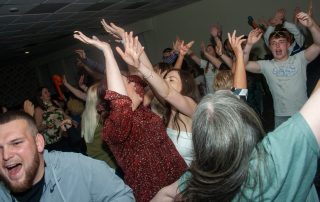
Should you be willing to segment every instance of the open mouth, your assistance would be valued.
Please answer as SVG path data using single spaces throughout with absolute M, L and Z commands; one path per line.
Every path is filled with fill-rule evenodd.
M 15 178 L 21 169 L 22 168 L 22 164 L 20 163 L 15 164 L 7 165 L 6 168 L 8 172 L 9 177 L 11 178 Z

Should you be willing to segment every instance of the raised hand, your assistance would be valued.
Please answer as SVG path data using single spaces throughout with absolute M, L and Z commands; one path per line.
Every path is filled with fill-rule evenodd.
M 66 129 L 68 129 L 72 126 L 72 122 L 71 119 L 64 119 L 64 120 L 60 122 L 60 127 L 64 132 L 68 130 Z
M 261 29 L 257 28 L 252 30 L 251 30 L 248 36 L 247 43 L 248 45 L 252 45 L 259 41 L 262 35 L 263 35 L 263 31 Z
M 106 32 L 110 34 L 115 38 L 116 38 L 116 41 L 119 42 L 124 39 L 125 30 L 122 28 L 117 26 L 113 23 L 108 24 L 103 18 L 101 21 L 101 23 Z
M 181 45 L 182 41 L 177 35 L 176 40 L 177 41 L 173 42 L 173 45 L 172 46 L 174 51 L 179 52 L 180 50 Z
M 75 54 L 76 52 L 81 60 L 85 60 L 86 58 L 86 54 L 84 50 L 82 49 L 77 49 L 76 51 L 75 49 Z
M 242 46 L 241 45 L 246 39 L 242 38 L 245 36 L 243 35 L 242 35 L 238 37 L 236 37 L 236 30 L 234 30 L 232 34 L 228 33 L 228 39 L 230 43 L 232 49 L 235 54 L 236 55 L 243 54 Z
M 221 31 L 222 33 L 221 28 L 221 26 L 219 25 L 213 25 L 210 30 L 210 35 L 211 33 L 212 37 L 220 37 L 221 35 Z
M 281 8 L 282 9 L 278 9 L 275 14 L 274 18 L 277 18 L 283 21 L 285 18 L 285 9 Z
M 312 0 L 309 0 L 308 5 L 308 12 L 307 12 L 309 16 L 312 16 L 313 12 L 313 4 Z
M 82 88 L 84 85 L 85 87 L 84 80 L 84 75 L 81 75 L 78 82 L 79 87 Z
M 301 11 L 300 7 L 295 7 L 293 16 L 293 20 L 295 24 L 298 24 L 298 20 L 296 16 L 297 16 L 297 14 L 301 12 Z
M 264 20 L 266 19 L 260 18 L 259 20 L 259 24 L 263 25 L 266 29 L 268 27 L 268 23 Z
M 124 46 L 125 50 L 123 52 L 122 49 L 120 47 L 116 47 L 116 49 L 119 54 L 126 63 L 134 67 L 138 68 L 140 65 L 140 61 L 139 59 L 144 50 L 144 48 L 140 43 L 137 36 L 135 37 L 133 37 L 133 33 L 131 31 L 129 34 L 125 32 L 123 40 L 124 42 Z
M 217 55 L 222 56 L 224 52 L 223 45 L 222 46 L 222 42 L 219 38 L 219 40 L 216 40 L 216 43 L 215 50 L 217 54 Z
M 190 41 L 189 43 L 185 44 L 184 45 L 184 41 L 182 41 L 180 45 L 180 52 L 179 50 L 180 55 L 185 56 L 188 52 L 190 48 L 191 48 L 194 43 L 194 41 Z
M 77 39 L 86 44 L 89 44 L 94 46 L 99 49 L 103 51 L 107 50 L 111 50 L 111 48 L 109 44 L 105 42 L 101 41 L 95 36 L 94 36 L 91 38 L 88 37 L 81 32 L 79 31 L 74 31 L 74 33 L 73 35 L 75 39 Z
M 306 27 L 310 27 L 314 25 L 314 21 L 307 13 L 301 12 L 296 15 L 296 16 L 298 20 L 300 23 L 301 24 Z
M 32 102 L 28 100 L 25 100 L 24 103 L 23 107 L 24 111 L 25 112 L 29 114 L 30 116 L 34 116 L 34 106 Z

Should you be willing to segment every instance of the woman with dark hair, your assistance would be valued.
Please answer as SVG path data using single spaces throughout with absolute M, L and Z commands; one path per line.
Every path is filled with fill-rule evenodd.
M 107 114 L 103 115 L 104 119 L 104 125 L 102 138 L 108 145 L 124 174 L 124 181 L 132 188 L 137 201 L 149 201 L 161 188 L 170 184 L 177 180 L 185 171 L 187 167 L 185 163 L 173 144 L 166 134 L 164 125 L 160 117 L 155 114 L 148 108 L 143 106 L 144 91 L 145 83 L 140 77 L 133 75 L 125 77 L 121 75 L 117 62 L 116 62 L 110 45 L 95 38 L 92 39 L 87 37 L 80 32 L 75 32 L 74 37 L 85 43 L 93 45 L 102 51 L 105 57 L 106 64 L 106 68 L 105 72 L 107 80 L 107 87 L 102 91 L 98 89 L 99 98 L 106 101 L 102 103 L 108 104 L 109 109 Z M 106 111 L 106 106 L 100 104 L 98 108 L 100 112 Z
M 131 31 L 130 35 L 126 33 L 123 39 L 125 43 L 125 53 L 120 48 L 118 51 L 122 58 L 130 65 L 134 67 L 142 74 L 144 78 L 149 84 L 154 93 L 161 103 L 166 104 L 166 111 L 163 117 L 167 128 L 167 133 L 175 145 L 180 154 L 189 166 L 193 158 L 193 152 L 191 128 L 192 123 L 191 118 L 196 106 L 197 95 L 197 90 L 194 79 L 190 73 L 179 69 L 171 69 L 165 72 L 163 78 L 153 70 L 152 66 L 148 66 L 141 62 L 139 57 L 137 57 L 137 51 L 141 45 L 137 38 L 133 38 Z M 191 46 L 193 42 L 185 45 L 181 40 L 179 57 L 185 55 Z
M 41 87 L 37 90 L 36 99 L 35 97 L 36 102 L 36 106 L 34 112 L 34 116 L 38 129 L 44 136 L 46 145 L 45 144 L 46 149 L 50 151 L 52 150 L 69 151 L 70 149 L 67 142 L 63 138 L 63 134 L 67 129 L 71 127 L 72 123 L 71 119 L 65 115 L 64 111 L 51 99 L 51 95 L 47 87 Z

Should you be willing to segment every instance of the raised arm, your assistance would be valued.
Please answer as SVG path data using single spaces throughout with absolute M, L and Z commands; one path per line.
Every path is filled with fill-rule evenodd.
M 315 22 L 307 13 L 301 12 L 299 13 L 298 13 L 296 17 L 301 24 L 309 29 L 313 38 L 313 44 L 305 50 L 305 57 L 308 61 L 312 61 L 313 60 L 319 55 L 320 51 L 320 29 L 318 25 Z
M 301 47 L 304 45 L 304 40 L 305 40 L 304 36 L 298 28 L 294 23 L 291 23 L 286 21 L 283 23 L 283 27 L 287 29 L 288 31 L 294 35 L 294 38 L 297 44 Z
M 87 44 L 93 45 L 95 47 L 102 51 L 104 55 L 106 63 L 105 66 L 105 72 L 107 80 L 107 89 L 118 93 L 123 95 L 127 95 L 127 92 L 118 66 L 115 59 L 111 48 L 109 44 L 105 42 L 100 41 L 98 38 L 94 37 L 90 38 L 86 36 L 82 33 L 78 31 L 74 31 L 74 38 L 75 38 Z
M 216 41 L 216 45 L 215 50 L 218 56 L 223 60 L 226 65 L 230 68 L 233 66 L 233 61 L 231 57 L 229 57 L 226 53 L 225 55 L 225 51 L 222 44 L 222 42 L 219 38 L 219 41 Z
M 192 116 L 196 106 L 196 103 L 190 98 L 182 95 L 169 85 L 151 68 L 146 67 L 145 64 L 140 61 L 138 56 L 141 49 L 138 44 L 138 39 L 136 36 L 133 40 L 132 34 L 126 34 L 124 39 L 125 45 L 125 53 L 119 48 L 116 49 L 122 58 L 127 58 L 126 55 L 131 55 L 135 63 L 135 67 L 141 72 L 145 79 L 157 93 L 157 94 L 168 102 L 174 107 L 182 113 L 188 116 Z
M 25 112 L 29 114 L 29 115 L 33 117 L 35 112 L 34 106 L 32 102 L 29 100 L 25 100 L 24 103 L 23 108 Z
M 257 62 L 253 61 L 249 61 L 249 56 L 253 45 L 259 41 L 263 33 L 261 32 L 263 31 L 258 28 L 255 29 L 250 31 L 250 32 L 248 36 L 247 43 L 245 47 L 243 52 L 244 56 L 244 63 L 246 66 L 246 70 L 253 73 L 261 73 L 261 68 L 259 64 Z
M 69 84 L 67 80 L 65 75 L 63 75 L 63 83 L 66 88 L 77 97 L 84 101 L 86 101 L 86 93 L 85 93 Z
M 232 34 L 228 33 L 228 39 L 232 48 L 236 58 L 235 65 L 233 86 L 234 88 L 243 89 L 247 89 L 247 85 L 246 72 L 244 64 L 243 51 L 241 45 L 246 39 L 243 39 L 244 35 L 242 35 L 238 37 L 236 37 L 236 32 L 235 30 Z
M 85 51 L 82 49 L 76 49 L 78 50 L 74 50 L 76 51 L 74 52 L 78 54 L 78 58 L 83 62 L 83 64 L 87 65 L 88 67 L 96 72 L 98 72 L 102 74 L 104 73 L 104 65 L 97 62 L 87 57 Z
M 183 39 L 179 45 L 179 55 L 176 62 L 174 66 L 175 69 L 181 69 L 182 67 L 183 61 L 186 54 L 187 54 L 194 42 L 194 41 L 189 42 L 188 44 L 184 44 L 184 43 Z
M 214 55 L 211 54 L 207 51 L 204 43 L 201 43 L 201 52 L 203 52 L 204 56 L 209 60 L 212 65 L 213 63 L 213 66 L 219 68 L 222 62 Z
M 79 87 L 85 92 L 89 91 L 88 90 L 88 86 L 85 85 L 84 80 L 84 75 L 81 75 L 78 82 Z
M 320 118 L 319 113 L 320 105 L 319 107 L 320 99 L 320 90 L 319 88 L 315 90 L 309 99 L 302 108 L 300 112 L 301 112 L 302 115 L 307 122 L 314 134 L 316 138 L 319 145 L 320 145 Z
M 78 67 L 82 68 L 91 76 L 96 80 L 99 80 L 103 78 L 104 76 L 104 74 L 96 71 L 89 67 L 85 64 L 79 59 L 78 58 L 77 65 Z
M 101 23 L 107 33 L 111 34 L 114 38 L 115 37 L 117 42 L 123 42 L 124 35 L 125 31 L 124 29 L 118 26 L 117 26 L 113 23 L 108 24 L 104 19 L 100 21 L 102 22 Z M 149 69 L 150 66 L 152 70 L 152 64 L 147 56 L 145 51 L 143 51 L 140 57 L 141 62 L 145 64 Z

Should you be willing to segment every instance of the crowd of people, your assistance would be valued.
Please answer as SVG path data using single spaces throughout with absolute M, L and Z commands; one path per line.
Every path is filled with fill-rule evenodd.
M 319 154 L 320 130 L 319 104 L 320 100 L 320 82 L 316 85 L 311 96 L 307 97 L 307 65 L 317 58 L 320 52 L 320 28 L 310 13 L 296 11 L 295 22 L 286 21 L 284 9 L 279 9 L 268 23 L 261 21 L 261 26 L 253 28 L 247 36 L 234 31 L 228 33 L 227 39 L 223 42 L 221 26 L 215 25 L 210 29 L 211 44 L 201 43 L 201 57 L 192 51 L 193 41 L 187 43 L 178 37 L 172 47 L 164 49 L 161 62 L 152 65 L 143 46 L 133 32 L 128 32 L 113 23 L 101 20 L 102 27 L 120 43 L 115 48 L 94 36 L 90 37 L 79 31 L 74 31 L 74 38 L 102 52 L 106 63 L 101 64 L 89 58 L 84 50 L 76 50 L 78 65 L 86 74 L 79 77 L 79 88 L 70 84 L 66 76 L 62 76 L 62 85 L 72 95 L 68 99 L 63 96 L 58 99 L 52 97 L 47 87 L 40 87 L 33 98 L 25 101 L 21 111 L 8 110 L 3 107 L 0 116 L 0 201 L 183 201 L 319 201 L 315 184 L 317 180 L 317 162 Z M 246 71 L 263 75 L 273 96 L 275 129 L 267 134 L 261 121 L 261 106 L 253 106 L 252 98 L 258 100 L 257 105 L 262 104 L 261 96 L 257 95 L 252 86 L 256 84 Z M 251 49 L 262 37 L 271 54 L 265 59 L 257 59 Z M 313 43 L 304 44 L 306 36 L 297 28 L 298 23 L 309 30 Z

